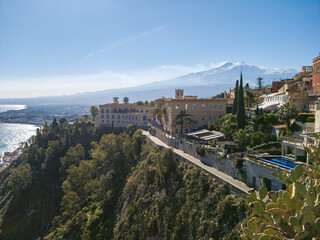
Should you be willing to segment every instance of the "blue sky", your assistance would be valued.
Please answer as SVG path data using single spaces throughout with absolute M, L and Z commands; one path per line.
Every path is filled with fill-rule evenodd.
M 301 65 L 312 65 L 312 60 L 320 51 L 320 25 L 319 20 L 320 0 L 281 0 L 255 1 L 235 0 L 208 1 L 168 0 L 157 1 L 145 0 L 112 1 L 104 0 L 0 0 L 0 98 L 25 97 L 68 94 L 80 92 L 101 90 L 111 88 L 133 86 L 207 69 L 223 61 L 244 61 L 251 64 L 269 67 L 299 69 Z

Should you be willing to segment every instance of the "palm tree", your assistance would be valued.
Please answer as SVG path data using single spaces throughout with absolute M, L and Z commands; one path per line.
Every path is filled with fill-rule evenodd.
M 129 101 L 129 99 L 126 95 L 123 99 L 123 101 L 126 105 Z
M 290 126 L 290 121 L 291 119 L 295 119 L 298 115 L 299 112 L 296 106 L 294 105 L 290 106 L 290 103 L 288 102 L 286 103 L 280 107 L 277 114 L 280 120 L 284 121 L 288 129 Z
M 246 131 L 242 129 L 239 129 L 239 131 L 235 133 L 234 137 L 234 141 L 235 141 L 237 147 L 242 151 L 244 151 L 248 145 L 249 141 L 249 138 Z
M 180 126 L 180 134 L 182 137 L 183 129 L 186 126 L 190 126 L 195 125 L 193 124 L 197 122 L 191 118 L 193 115 L 186 113 L 186 111 L 185 110 L 181 110 L 178 115 L 177 114 L 174 120 L 173 126 L 181 125 Z

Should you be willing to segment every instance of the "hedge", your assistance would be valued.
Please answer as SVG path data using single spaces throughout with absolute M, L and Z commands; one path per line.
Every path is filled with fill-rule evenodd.
M 314 122 L 314 117 L 316 116 L 312 113 L 299 113 L 297 118 L 296 120 L 303 123 L 308 122 Z
M 281 143 L 279 142 L 271 142 L 267 143 L 264 143 L 256 146 L 250 149 L 252 150 L 267 149 L 274 147 L 281 147 Z

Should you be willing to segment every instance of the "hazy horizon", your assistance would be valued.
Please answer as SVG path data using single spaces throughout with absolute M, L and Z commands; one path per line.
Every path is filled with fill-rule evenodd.
M 318 42 L 320 35 L 318 16 L 320 9 L 320 2 L 315 0 L 303 1 L 221 1 L 171 1 L 151 2 L 146 0 L 136 1 L 108 1 L 96 0 L 92 1 L 56 0 L 50 2 L 37 0 L 24 1 L 20 0 L 16 1 L 2 0 L 0 6 L 0 98 L 10 98 L 65 95 L 109 89 L 130 87 L 172 78 L 209 69 L 225 61 L 238 62 L 243 61 L 250 64 L 272 68 L 297 69 L 304 65 L 312 65 L 312 59 L 317 56 L 320 50 Z M 312 38 L 308 37 L 312 32 Z

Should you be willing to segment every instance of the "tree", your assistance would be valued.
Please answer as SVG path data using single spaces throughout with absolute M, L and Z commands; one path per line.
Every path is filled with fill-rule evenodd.
M 143 101 L 137 101 L 136 104 L 139 105 L 144 105 Z
M 234 140 L 236 144 L 236 146 L 240 149 L 238 150 L 245 151 L 250 141 L 249 137 L 247 133 L 244 129 L 239 129 L 238 132 L 236 132 L 234 136 Z
M 279 168 L 276 174 L 280 181 L 286 183 L 286 190 L 274 191 L 268 191 L 266 187 L 262 186 L 259 190 L 257 195 L 254 189 L 249 191 L 250 195 L 246 199 L 246 204 L 253 210 L 250 218 L 242 229 L 244 239 L 320 239 L 320 185 L 320 150 L 319 145 L 304 148 L 309 155 L 309 160 L 312 164 L 304 168 L 300 165 L 296 166 L 290 173 L 283 173 Z M 315 134 L 314 136 L 319 143 L 320 134 Z M 265 199 L 268 195 L 269 199 Z
M 247 89 L 251 88 L 249 86 L 249 83 L 246 83 L 245 88 Z
M 234 135 L 237 130 L 236 116 L 232 114 L 227 114 L 224 118 L 224 120 L 222 124 L 218 124 L 221 126 L 220 131 L 225 134 L 225 138 L 229 140 L 230 139 L 232 139 Z
M 32 180 L 32 174 L 30 164 L 29 165 L 28 163 L 23 165 L 18 167 L 19 168 L 14 168 L 11 170 L 11 174 L 9 179 L 8 186 L 11 190 L 12 188 L 13 193 L 17 195 L 22 193 L 22 191 L 26 189 L 31 184 Z
M 95 106 L 91 106 L 90 111 L 93 121 L 95 120 L 95 119 L 99 114 L 99 109 Z
M 187 111 L 183 110 L 181 110 L 177 116 L 175 117 L 173 126 L 180 126 L 180 135 L 182 136 L 183 131 L 184 127 L 188 126 L 192 126 L 196 121 L 195 121 L 190 117 L 194 116 L 185 112 Z
M 257 80 L 258 89 L 261 90 L 263 86 L 263 78 L 262 77 L 258 77 Z
M 256 116 L 260 114 L 259 107 L 257 103 L 255 113 Z
M 299 112 L 296 106 L 294 105 L 290 106 L 290 103 L 288 102 L 284 104 L 279 108 L 277 114 L 280 120 L 284 121 L 288 129 L 290 127 L 290 123 L 291 119 L 295 119 L 298 115 Z
M 129 99 L 126 95 L 123 99 L 123 101 L 126 105 L 129 101 Z
M 113 101 L 116 102 L 117 102 L 119 98 L 117 97 L 113 97 Z
M 254 102 L 255 98 L 255 96 L 252 91 L 248 91 L 247 89 L 246 93 L 247 107 L 251 107 L 253 102 Z
M 239 82 L 237 79 L 236 83 L 235 92 L 235 96 L 232 109 L 232 114 L 237 114 L 238 108 L 238 100 L 239 86 Z
M 240 85 L 239 89 L 238 104 L 237 119 L 238 129 L 244 129 L 244 128 L 246 124 L 245 114 L 244 101 L 243 83 L 243 80 L 242 73 L 241 71 L 240 80 Z

